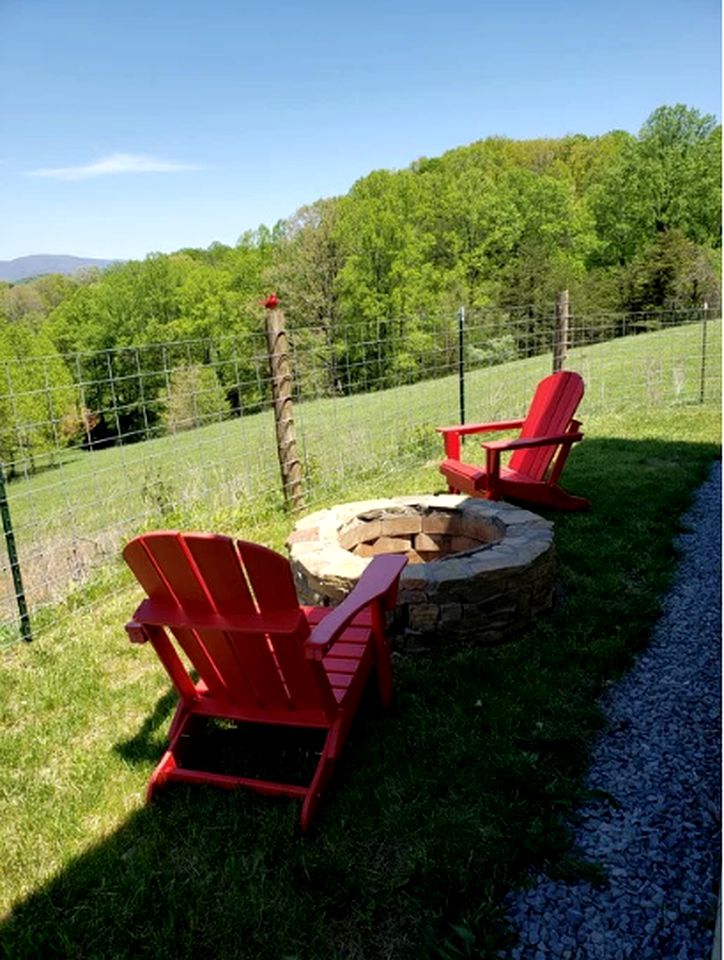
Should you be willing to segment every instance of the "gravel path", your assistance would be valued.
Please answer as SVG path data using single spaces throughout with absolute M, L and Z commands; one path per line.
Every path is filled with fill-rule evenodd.
M 523 960 L 710 960 L 713 943 L 713 929 L 720 875 L 721 768 L 721 462 L 717 462 L 683 521 L 689 531 L 680 537 L 681 562 L 650 645 L 605 701 L 607 727 L 594 749 L 586 786 L 616 799 L 590 801 L 582 810 L 574 842 L 585 857 L 602 865 L 608 877 L 608 885 L 599 889 L 586 882 L 567 883 L 539 875 L 532 889 L 513 895 L 507 903 L 508 918 L 521 934 L 519 944 L 506 957 Z

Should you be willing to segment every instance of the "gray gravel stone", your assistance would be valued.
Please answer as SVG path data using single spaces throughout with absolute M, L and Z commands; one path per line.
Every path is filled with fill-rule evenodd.
M 579 960 L 611 960 L 634 957 L 640 960 L 704 960 L 711 956 L 721 849 L 721 462 L 716 462 L 682 521 L 686 530 L 676 541 L 682 557 L 650 644 L 604 702 L 607 725 L 594 750 L 585 786 L 615 797 L 616 807 L 603 799 L 589 802 L 582 810 L 574 842 L 583 856 L 602 865 L 609 883 L 601 889 L 585 882 L 569 883 L 538 875 L 533 888 L 511 895 L 506 904 L 508 919 L 519 932 L 520 942 L 507 957 L 525 960 L 537 955 L 529 945 L 538 942 L 543 916 L 548 958 Z

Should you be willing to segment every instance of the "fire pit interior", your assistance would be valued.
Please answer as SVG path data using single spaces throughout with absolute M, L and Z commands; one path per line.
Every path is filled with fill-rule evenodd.
M 435 507 L 414 503 L 375 508 L 358 515 L 339 530 L 339 544 L 357 556 L 368 558 L 383 553 L 406 553 L 409 563 L 421 563 L 435 561 L 452 554 L 478 549 L 501 540 L 505 533 L 504 525 L 493 517 L 465 516 L 456 508 Z
M 425 637 L 426 641 L 496 643 L 517 631 L 552 603 L 554 568 L 552 524 L 532 513 L 508 504 L 445 494 L 384 499 L 343 504 L 311 514 L 298 522 L 287 543 L 300 601 L 313 604 L 335 605 L 347 595 L 373 556 L 383 553 L 406 553 L 409 562 L 401 577 L 396 616 L 398 635 L 405 639 Z

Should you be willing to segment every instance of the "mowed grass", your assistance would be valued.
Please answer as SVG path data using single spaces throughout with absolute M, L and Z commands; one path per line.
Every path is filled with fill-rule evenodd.
M 8 494 L 30 608 L 61 600 L 100 567 L 117 559 L 121 543 L 135 532 L 155 526 L 205 527 L 255 537 L 280 511 L 282 501 L 272 413 L 266 412 L 140 443 L 90 452 L 63 450 L 60 466 L 8 484 Z M 458 378 L 447 377 L 363 395 L 298 403 L 295 415 L 309 507 L 351 498 L 349 489 L 398 486 L 421 459 L 438 457 L 443 447 L 433 427 L 458 420 Z M 692 324 L 572 350 L 566 365 L 582 373 L 588 389 L 579 413 L 586 423 L 596 414 L 700 403 L 703 380 L 705 403 L 721 404 L 721 321 L 709 321 L 707 328 L 707 361 L 702 371 L 702 324 Z M 522 415 L 538 380 L 550 372 L 550 355 L 468 372 L 465 385 L 467 421 Z M 7 568 L 0 576 L 0 623 L 14 619 L 13 588 Z M 441 486 L 436 475 L 432 488 Z
M 555 515 L 558 593 L 554 610 L 516 641 L 495 649 L 453 648 L 442 637 L 429 653 L 395 657 L 396 705 L 384 715 L 371 692 L 354 725 L 346 751 L 310 835 L 298 835 L 298 803 L 206 789 L 170 788 L 150 807 L 143 806 L 145 784 L 162 750 L 175 699 L 151 648 L 130 646 L 123 630 L 140 594 L 120 572 L 103 587 L 89 587 L 32 646 L 15 645 L 3 654 L 4 694 L 0 704 L 0 863 L 0 907 L 7 917 L 0 927 L 0 944 L 7 958 L 177 958 L 341 960 L 489 957 L 511 940 L 502 919 L 501 898 L 537 864 L 568 875 L 599 876 L 597 865 L 581 863 L 569 845 L 566 823 L 580 791 L 588 747 L 601 722 L 596 700 L 647 641 L 675 563 L 674 539 L 682 512 L 720 450 L 721 418 L 717 405 L 658 405 L 652 400 L 609 409 L 595 401 L 585 417 L 586 440 L 573 451 L 563 478 L 568 488 L 592 499 L 589 514 Z M 424 436 L 394 468 L 354 472 L 358 440 L 345 435 L 351 471 L 344 498 L 440 489 L 439 473 L 427 458 Z M 237 527 L 252 522 L 260 540 L 279 547 L 292 521 L 272 509 L 235 518 Z M 381 428 L 382 396 L 357 399 L 370 438 Z M 504 396 L 499 381 L 501 413 L 512 413 L 519 395 Z M 303 410 L 325 424 L 324 401 Z M 452 407 L 432 410 L 436 422 L 455 418 Z M 606 393 L 593 377 L 588 384 L 592 402 Z M 480 371 L 482 400 L 493 373 Z M 415 408 L 424 424 L 430 414 L 421 401 Z M 634 380 L 618 389 L 639 390 Z

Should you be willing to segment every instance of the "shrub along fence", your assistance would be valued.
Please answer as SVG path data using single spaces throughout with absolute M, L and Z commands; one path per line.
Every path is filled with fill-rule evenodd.
M 87 603 L 89 585 L 113 569 L 122 541 L 153 526 L 205 526 L 236 533 L 281 510 L 311 508 L 369 481 L 424 462 L 442 453 L 435 425 L 521 415 L 539 378 L 560 367 L 579 370 L 587 384 L 582 416 L 662 404 L 721 404 L 721 307 L 624 314 L 598 313 L 579 315 L 564 293 L 546 311 L 532 306 L 452 309 L 448 315 L 381 319 L 372 324 L 345 324 L 283 329 L 283 312 L 272 302 L 254 335 L 136 346 L 64 357 L 64 376 L 57 376 L 58 357 L 6 363 L 0 371 L 0 512 L 4 532 L 0 552 L 0 644 L 37 635 L 69 596 Z

